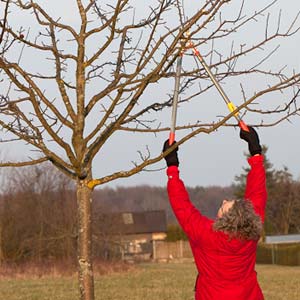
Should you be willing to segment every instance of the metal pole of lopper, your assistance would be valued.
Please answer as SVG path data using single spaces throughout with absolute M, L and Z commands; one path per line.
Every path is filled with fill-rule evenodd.
M 215 86 L 224 100 L 227 105 L 228 109 L 232 112 L 236 110 L 236 109 L 235 105 L 231 102 L 221 86 L 212 73 L 209 67 L 206 63 L 205 61 L 198 50 L 194 45 L 192 41 L 189 41 L 188 46 L 190 48 L 192 48 L 193 53 L 197 58 L 206 71 Z M 245 131 L 249 132 L 249 128 L 241 118 L 238 112 L 237 111 L 234 115 L 237 121 L 240 128 Z
M 182 50 L 177 59 L 177 64 L 176 68 L 175 81 L 174 92 L 172 108 L 171 122 L 169 138 L 169 145 L 172 145 L 175 140 L 175 133 L 177 114 L 178 100 L 179 96 L 180 80 L 180 76 L 181 72 L 182 64 L 183 51 Z

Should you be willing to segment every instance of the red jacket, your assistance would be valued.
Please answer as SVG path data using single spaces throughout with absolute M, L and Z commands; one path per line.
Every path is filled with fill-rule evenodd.
M 237 239 L 233 239 L 229 240 L 228 235 L 222 232 L 213 230 L 212 226 L 214 221 L 202 215 L 200 211 L 196 209 L 190 201 L 183 182 L 179 179 L 179 169 L 175 166 L 171 166 L 167 169 L 168 181 L 168 192 L 171 205 L 180 225 L 188 236 L 198 272 L 195 290 L 195 300 L 260 300 L 264 299 L 262 292 L 257 281 L 255 269 L 257 240 L 244 241 Z M 260 215 L 263 221 L 265 212 L 266 201 L 267 197 L 265 179 L 265 170 L 263 164 L 263 156 L 259 155 L 248 159 L 251 169 L 247 177 L 247 181 L 245 195 L 245 199 L 249 199 L 253 204 L 256 213 Z

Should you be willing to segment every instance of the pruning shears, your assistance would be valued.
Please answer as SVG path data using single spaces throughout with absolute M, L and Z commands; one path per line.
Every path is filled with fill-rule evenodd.
M 197 58 L 206 71 L 208 75 L 217 89 L 224 100 L 230 112 L 234 112 L 236 110 L 236 106 L 231 102 L 223 89 L 213 74 L 198 50 L 191 41 L 189 41 L 189 45 L 192 49 L 193 53 Z M 245 131 L 249 132 L 249 128 L 241 118 L 238 112 L 237 112 L 233 115 L 236 119 L 240 128 Z
M 177 64 L 175 78 L 175 83 L 172 110 L 171 122 L 169 138 L 169 145 L 172 145 L 175 139 L 175 132 L 177 112 L 178 102 L 180 83 L 180 77 L 182 65 L 182 60 L 185 49 L 183 49 L 180 53 L 177 59 Z M 232 103 L 219 83 L 213 74 L 198 50 L 194 45 L 192 41 L 188 41 L 184 48 L 191 48 L 194 54 L 204 68 L 210 78 L 220 94 L 225 102 L 230 112 L 234 112 L 236 110 L 236 106 Z M 249 129 L 245 122 L 243 121 L 238 112 L 233 115 L 237 121 L 240 128 L 244 131 L 249 132 Z

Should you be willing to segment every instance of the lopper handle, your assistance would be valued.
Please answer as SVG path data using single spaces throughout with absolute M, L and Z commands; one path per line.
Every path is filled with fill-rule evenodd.
M 177 110 L 179 94 L 180 82 L 180 78 L 182 63 L 182 55 L 179 55 L 177 59 L 177 64 L 176 69 L 175 80 L 174 93 L 172 109 L 171 124 L 170 128 L 169 141 L 169 145 L 172 145 L 175 139 L 175 132 L 176 124 Z
M 228 107 L 231 112 L 232 112 L 236 109 L 235 105 L 231 102 L 221 86 L 212 73 L 209 67 L 206 63 L 198 50 L 191 41 L 190 43 L 190 47 L 191 45 L 194 54 L 198 59 L 206 71 L 215 86 L 224 100 Z M 237 112 L 234 116 L 238 122 L 239 127 L 243 130 L 249 132 L 249 128 L 248 127 L 240 118 L 238 112 Z
M 170 146 L 174 143 L 175 139 L 175 132 L 170 132 L 169 135 L 169 144 Z
M 238 112 L 233 116 L 237 119 L 239 127 L 243 130 L 249 132 L 249 129 L 245 122 L 241 119 L 238 113 Z M 228 102 L 227 105 L 230 111 L 232 112 L 236 110 L 236 109 L 235 105 L 231 102 Z
M 240 128 L 244 131 L 250 132 L 248 131 L 250 131 L 248 127 L 243 120 L 240 120 L 238 124 Z

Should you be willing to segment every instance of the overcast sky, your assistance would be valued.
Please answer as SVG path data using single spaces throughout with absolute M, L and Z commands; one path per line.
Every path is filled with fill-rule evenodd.
M 235 176 L 241 173 L 243 167 L 247 165 L 244 154 L 247 150 L 247 144 L 239 138 L 239 130 L 225 127 L 209 135 L 201 134 L 182 145 L 179 150 L 180 168 L 182 177 L 188 186 L 230 185 L 233 181 Z M 147 144 L 153 153 L 160 153 L 163 142 L 168 138 L 168 133 L 163 133 L 156 136 L 150 135 L 145 137 L 121 135 L 116 135 L 104 146 L 103 150 L 96 160 L 93 169 L 94 177 L 108 175 L 114 171 L 130 169 L 131 161 L 139 159 L 137 150 L 143 150 Z M 258 133 L 262 144 L 268 146 L 268 158 L 273 163 L 275 168 L 281 168 L 286 165 L 296 180 L 300 178 L 300 161 L 299 157 L 300 149 L 300 117 L 293 119 L 289 122 L 285 122 L 275 127 L 258 129 Z M 129 178 L 116 180 L 105 185 L 110 187 L 123 186 L 131 186 L 143 184 L 162 186 L 166 185 L 166 177 L 164 168 L 165 164 L 163 161 L 148 168 L 151 170 L 142 172 Z M 286 41 L 281 47 L 276 61 L 299 73 L 300 61 L 299 49 L 300 41 L 300 32 L 298 34 Z M 300 1 L 290 0 L 280 0 L 275 9 L 279 11 L 279 7 L 283 8 L 282 17 L 284 22 L 290 20 L 300 9 Z M 226 108 L 219 95 L 215 94 L 205 109 L 212 111 L 222 111 L 226 114 Z M 183 112 L 179 111 L 178 122 L 184 117 L 190 116 L 195 118 L 203 107 L 192 109 Z M 11 156 L 21 157 L 24 151 L 22 147 L 16 149 L 6 148 L 6 152 Z M 73 16 L 67 4 L 69 1 L 60 1 L 59 10 L 71 13 L 67 16 L 72 20 Z M 186 13 L 195 8 L 195 0 L 185 1 Z M 224 86 L 229 95 L 236 95 L 235 90 L 238 86 Z M 55 11 L 57 7 L 56 1 L 48 1 L 47 5 Z M 253 28 L 253 33 L 249 28 L 249 36 L 257 34 L 257 28 Z M 152 90 L 153 96 L 159 97 L 159 90 Z M 248 83 L 253 86 L 260 84 L 254 80 Z M 256 121 L 245 118 L 246 122 Z M 180 137 L 180 131 L 176 135 Z M 171 117 L 166 114 L 166 118 Z

